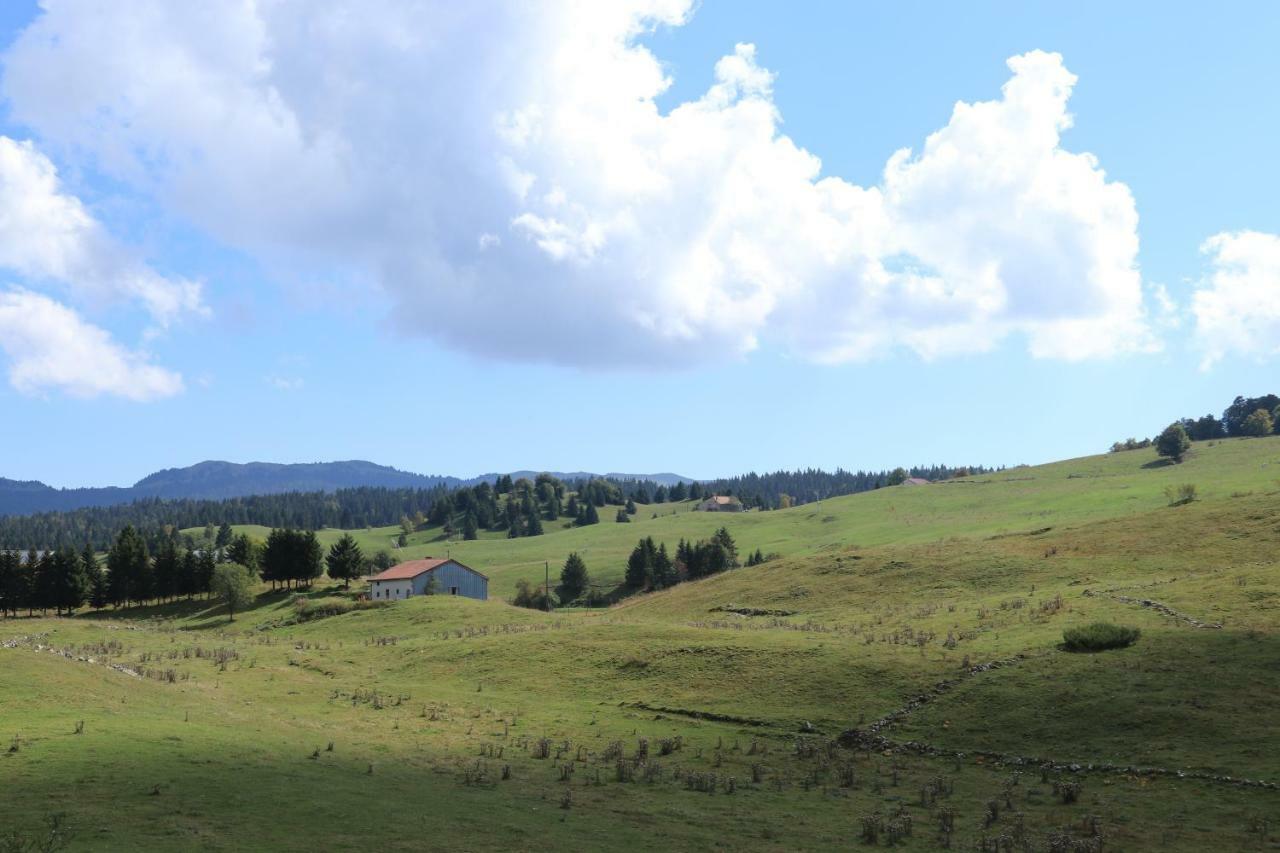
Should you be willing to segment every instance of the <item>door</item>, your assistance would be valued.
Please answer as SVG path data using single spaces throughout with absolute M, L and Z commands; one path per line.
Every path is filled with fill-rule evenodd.
M 458 595 L 458 590 L 460 589 L 456 586 L 452 586 L 450 589 L 450 594 L 455 596 Z

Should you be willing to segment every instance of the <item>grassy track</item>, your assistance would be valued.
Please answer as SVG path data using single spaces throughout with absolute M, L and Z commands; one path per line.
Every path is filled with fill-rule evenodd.
M 428 598 L 298 623 L 290 595 L 265 595 L 233 624 L 203 601 L 63 619 L 18 619 L 0 623 L 0 727 L 16 748 L 0 755 L 1 825 L 30 833 L 49 813 L 66 812 L 76 849 L 832 849 L 857 845 L 867 819 L 912 832 L 898 841 L 905 849 L 938 850 L 949 819 L 954 850 L 1004 835 L 1045 851 L 1052 833 L 1066 832 L 1083 844 L 1100 828 L 1107 850 L 1275 849 L 1280 842 L 1280 790 L 1126 772 L 1072 772 L 995 761 L 981 752 L 1081 763 L 1106 763 L 1280 782 L 1280 670 L 1280 438 L 1198 445 L 1182 466 L 1159 466 L 1149 450 L 1094 457 L 944 484 L 884 490 L 779 512 L 715 516 L 692 513 L 577 529 L 551 529 L 544 537 L 445 544 L 416 533 L 409 554 L 438 553 L 442 547 L 493 576 L 493 596 L 578 549 L 598 579 L 616 579 L 637 536 L 698 538 L 727 523 L 742 549 L 778 552 L 782 558 L 596 611 L 541 614 L 491 602 Z M 953 679 L 957 682 L 884 732 L 892 743 L 924 742 L 944 754 L 841 748 L 837 739 Z M 1143 636 L 1130 647 L 1093 655 L 1059 651 L 1063 628 L 1100 620 L 1138 627 Z M 1170 508 L 1163 489 L 1195 482 L 1202 499 Z M 972 664 L 1019 656 L 1017 664 L 961 678 Z M 1062 783 L 1081 784 L 1077 801 L 1064 803 Z M 391 531 L 360 532 L 368 549 Z

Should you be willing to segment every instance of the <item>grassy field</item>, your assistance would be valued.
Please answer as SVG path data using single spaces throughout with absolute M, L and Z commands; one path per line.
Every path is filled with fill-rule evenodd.
M 678 539 L 708 539 L 721 524 L 729 528 L 743 554 L 759 550 L 788 557 L 815 555 L 847 547 L 934 542 L 956 536 L 985 536 L 1144 514 L 1167 505 L 1166 488 L 1188 482 L 1196 484 L 1202 502 L 1213 504 L 1242 492 L 1280 489 L 1280 439 L 1222 441 L 1200 446 L 1180 465 L 1166 465 L 1150 449 L 1097 456 L 924 486 L 889 488 L 775 512 L 696 513 L 692 502 L 641 506 L 632 524 L 616 524 L 612 506 L 601 511 L 601 524 L 581 528 L 569 526 L 568 520 L 546 524 L 546 535 L 509 540 L 503 532 L 484 532 L 477 541 L 445 540 L 439 528 L 428 527 L 411 535 L 405 549 L 394 549 L 399 526 L 350 530 L 368 555 L 385 548 L 399 559 L 451 556 L 491 576 L 490 597 L 511 598 L 517 579 L 541 582 L 546 561 L 555 572 L 572 550 L 584 556 L 594 581 L 607 587 L 621 582 L 627 557 L 639 537 L 651 536 L 673 549 Z M 264 540 L 270 530 L 256 525 L 234 528 Z M 345 531 L 329 529 L 318 532 L 326 548 Z
M 1130 451 L 927 486 L 892 488 L 783 511 L 712 516 L 684 511 L 653 519 L 642 506 L 637 523 L 548 530 L 547 536 L 447 544 L 416 533 L 405 555 L 450 552 L 493 577 L 489 603 L 434 596 L 308 620 L 292 594 L 265 594 L 233 623 L 207 602 L 0 623 L 0 731 L 13 739 L 0 758 L 1 826 L 31 836 L 50 815 L 64 813 L 74 849 L 825 849 L 894 844 L 905 849 L 1130 850 L 1280 849 L 1280 790 L 1238 781 L 1280 782 L 1280 512 L 1280 438 L 1198 444 L 1182 466 L 1160 465 L 1151 451 Z M 635 538 L 700 538 L 727 524 L 741 547 L 783 555 L 766 563 L 592 611 L 532 612 L 498 601 L 521 576 L 540 580 L 543 562 L 581 551 L 598 580 L 617 580 Z M 1060 650 L 1063 629 L 1101 620 L 1141 629 L 1135 645 L 1092 655 Z M 1164 489 L 1196 483 L 1200 500 L 1170 507 Z M 339 596 L 323 584 L 302 597 L 316 602 Z M 366 550 L 395 534 L 360 531 Z

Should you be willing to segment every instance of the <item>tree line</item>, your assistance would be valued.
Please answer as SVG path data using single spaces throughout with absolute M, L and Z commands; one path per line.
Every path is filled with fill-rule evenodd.
M 367 559 L 350 533 L 343 536 L 325 553 L 314 532 L 282 528 L 272 530 L 264 543 L 243 534 L 233 535 L 226 527 L 213 547 L 187 549 L 177 535 L 161 540 L 153 550 L 138 529 L 127 525 L 109 546 L 103 566 L 91 544 L 78 551 L 66 547 L 49 551 L 0 551 L 0 615 L 41 612 L 71 613 L 86 605 L 96 609 L 169 602 L 216 594 L 231 606 L 243 606 L 244 590 L 232 591 L 233 576 L 219 577 L 220 570 L 231 565 L 243 570 L 249 583 L 258 578 L 275 589 L 309 586 L 325 573 L 348 586 L 351 579 L 394 565 L 394 559 L 384 550 Z
M 707 577 L 740 566 L 738 548 L 727 528 L 721 526 L 709 540 L 688 541 L 681 538 L 673 552 L 669 551 L 665 543 L 658 543 L 650 536 L 641 538 L 628 557 L 621 593 L 630 594 L 667 588 L 685 581 Z M 577 552 L 572 552 L 568 556 L 559 576 L 558 598 L 561 604 L 577 603 L 595 606 L 607 603 L 609 597 L 590 591 L 590 576 L 585 562 Z M 551 591 L 522 579 L 517 582 L 513 605 L 535 609 L 549 610 L 553 601 Z M 765 556 L 758 549 L 747 557 L 746 565 L 753 566 L 765 562 Z
M 1113 443 L 1111 453 L 1156 446 L 1160 455 L 1179 460 L 1187 448 L 1179 449 L 1181 435 L 1188 442 L 1213 440 L 1231 437 L 1258 437 L 1280 433 L 1280 396 L 1268 394 L 1258 397 L 1237 396 L 1224 411 L 1221 418 L 1208 414 L 1195 418 L 1185 417 L 1173 422 L 1158 437 L 1139 439 L 1131 438 Z
M 758 474 L 668 486 L 651 481 L 592 478 L 563 481 L 549 474 L 538 474 L 534 479 L 499 477 L 496 482 L 454 487 L 442 485 L 426 489 L 367 487 L 342 489 L 332 492 L 296 492 L 212 500 L 182 499 L 146 499 L 126 504 L 0 518 L 0 549 L 78 549 L 87 543 L 99 551 L 108 549 L 122 529 L 132 525 L 154 553 L 175 530 L 203 527 L 213 523 L 225 526 L 250 524 L 300 530 L 345 529 L 402 524 L 406 536 L 428 524 L 443 526 L 445 535 L 476 539 L 482 530 L 506 532 L 510 537 L 540 535 L 547 523 L 596 524 L 607 506 L 628 507 L 696 500 L 715 494 L 736 496 L 747 508 L 776 509 L 891 485 L 897 471 L 806 470 Z M 908 476 L 933 480 L 989 470 L 983 467 L 961 468 L 938 465 L 900 469 Z M 183 546 L 194 551 L 197 543 L 186 541 Z

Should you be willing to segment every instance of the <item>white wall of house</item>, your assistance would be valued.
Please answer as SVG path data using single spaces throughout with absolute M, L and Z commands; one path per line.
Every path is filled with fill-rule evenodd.
M 413 592 L 413 579 L 395 579 L 397 580 L 371 581 L 370 596 L 375 600 L 399 600 L 411 596 Z

